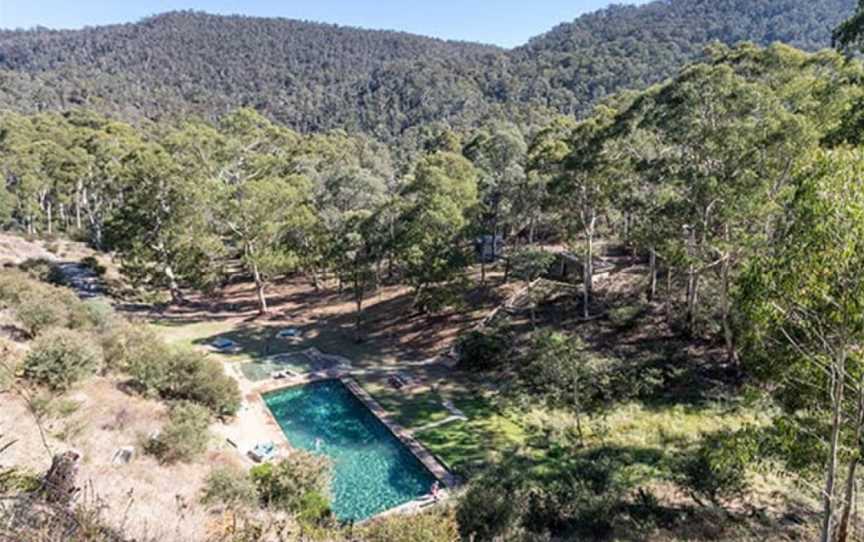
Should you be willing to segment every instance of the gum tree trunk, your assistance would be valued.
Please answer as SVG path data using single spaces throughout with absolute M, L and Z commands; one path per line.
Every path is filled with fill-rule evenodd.
M 844 389 L 845 357 L 845 348 L 832 369 L 832 386 L 831 395 L 832 409 L 830 450 L 826 472 L 826 477 L 823 498 L 823 518 L 820 538 L 820 542 L 833 542 L 832 537 L 834 529 L 834 517 L 835 513 L 834 504 L 837 465 L 840 431 L 842 419 L 841 411 Z

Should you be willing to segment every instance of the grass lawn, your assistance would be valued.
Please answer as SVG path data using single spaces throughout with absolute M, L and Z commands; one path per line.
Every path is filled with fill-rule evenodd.
M 442 398 L 438 393 L 427 389 L 414 393 L 402 393 L 380 384 L 364 382 L 363 386 L 379 403 L 392 417 L 395 421 L 404 427 L 414 429 L 446 419 L 451 414 L 442 406 Z
M 500 412 L 486 399 L 477 397 L 454 399 L 455 406 L 464 412 L 469 419 L 456 421 L 416 433 L 416 437 L 449 468 L 453 471 L 467 477 L 486 466 L 494 459 L 494 455 L 524 445 L 526 441 L 526 431 L 510 417 Z

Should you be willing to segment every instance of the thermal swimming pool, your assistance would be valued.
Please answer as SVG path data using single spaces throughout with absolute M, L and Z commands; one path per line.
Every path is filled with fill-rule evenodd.
M 333 462 L 333 478 L 331 484 L 332 507 L 335 515 L 342 520 L 363 520 L 427 494 L 436 479 L 402 442 L 339 380 L 326 380 L 264 394 L 264 400 L 291 445 L 296 448 L 327 456 Z

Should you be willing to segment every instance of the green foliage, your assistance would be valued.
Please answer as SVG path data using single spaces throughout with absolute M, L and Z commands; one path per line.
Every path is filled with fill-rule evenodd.
M 34 289 L 20 293 L 15 310 L 15 317 L 31 337 L 36 337 L 41 333 L 51 328 L 65 327 L 69 325 L 70 317 L 68 307 L 52 298 L 45 289 Z
M 397 237 L 398 253 L 405 266 L 406 279 L 416 290 L 415 306 L 422 309 L 438 308 L 449 300 L 440 303 L 440 295 L 422 298 L 423 289 L 439 287 L 449 288 L 468 264 L 464 243 L 465 229 L 469 222 L 469 213 L 477 201 L 477 172 L 469 161 L 462 157 L 451 153 L 441 152 L 425 157 L 417 164 L 414 179 L 406 188 L 403 195 L 411 202 L 401 217 Z
M 257 504 L 258 498 L 256 487 L 247 473 L 232 467 L 219 467 L 212 470 L 206 478 L 202 492 L 201 503 L 208 505 L 221 504 L 229 508 L 242 507 L 250 507 Z
M 416 514 L 396 514 L 380 519 L 374 519 L 356 530 L 361 540 L 365 542 L 456 542 L 460 540 L 459 529 L 454 512 L 451 508 Z
M 165 372 L 162 378 L 151 382 L 163 398 L 188 400 L 198 403 L 208 408 L 217 415 L 234 415 L 240 407 L 241 399 L 240 392 L 236 380 L 226 375 L 220 363 L 203 353 L 191 349 L 175 348 L 166 360 L 164 367 Z
M 528 248 L 521 248 L 513 252 L 510 258 L 511 274 L 515 277 L 529 283 L 541 277 L 547 273 L 555 260 L 554 254 L 543 250 Z
M 611 361 L 601 357 L 587 348 L 579 337 L 558 333 L 551 332 L 538 334 L 527 353 L 521 369 L 527 394 L 544 397 L 553 404 L 568 406 L 579 412 L 590 411 L 605 403 L 608 394 L 613 394 L 610 366 Z
M 37 280 L 48 283 L 60 285 L 64 282 L 63 277 L 56 263 L 44 258 L 30 258 L 18 265 L 19 269 L 25 272 L 32 277 Z
M 36 473 L 24 469 L 0 467 L 0 495 L 17 495 L 21 494 L 34 493 L 42 487 L 42 477 Z
M 457 518 L 463 538 L 481 541 L 530 539 L 534 536 L 544 535 L 566 539 L 601 539 L 609 535 L 633 482 L 621 473 L 621 465 L 618 458 L 601 450 L 594 453 L 566 449 L 560 463 L 560 472 L 551 473 L 533 470 L 528 459 L 516 457 L 510 458 L 471 482 L 457 508 Z
M 118 325 L 120 320 L 110 302 L 104 299 L 98 298 L 94 298 L 83 301 L 80 305 L 82 308 L 82 320 L 85 325 L 79 327 L 91 328 L 99 332 L 107 332 L 114 327 Z
M 266 463 L 255 467 L 249 472 L 257 489 L 260 501 L 266 506 L 295 513 L 312 515 L 306 519 L 322 519 L 330 514 L 329 506 L 323 506 L 322 497 L 329 494 L 330 466 L 324 458 L 299 450 L 293 450 L 290 454 L 275 463 Z
M 122 325 L 115 328 L 104 340 L 105 360 L 110 369 L 128 374 L 143 392 L 159 396 L 165 399 L 191 401 L 207 407 L 216 415 L 233 415 L 239 409 L 241 398 L 237 381 L 225 374 L 220 363 L 204 354 L 187 347 L 170 347 L 149 327 L 138 325 Z
M 748 471 L 756 459 L 758 446 L 751 431 L 742 430 L 737 432 L 728 431 L 704 435 L 697 449 L 682 459 L 678 484 L 701 505 L 704 499 L 716 506 L 721 506 L 725 503 L 743 496 L 749 488 Z
M 638 304 L 633 304 L 613 308 L 608 311 L 608 317 L 611 324 L 619 330 L 624 331 L 629 330 L 634 328 L 638 322 L 639 317 L 646 311 L 646 307 Z
M 505 364 L 505 357 L 512 347 L 512 339 L 503 328 L 494 327 L 475 330 L 461 336 L 458 345 L 460 367 L 480 371 L 498 368 Z
M 701 57 L 706 46 L 716 40 L 729 44 L 747 40 L 765 45 L 777 41 L 814 51 L 830 45 L 830 30 L 852 12 L 855 0 L 736 0 L 728 2 L 683 0 L 635 6 L 613 6 L 558 26 L 513 50 L 461 42 L 447 42 L 400 33 L 364 30 L 280 19 L 217 16 L 194 12 L 175 12 L 149 18 L 128 28 L 108 27 L 52 34 L 47 29 L 12 31 L 4 38 L 8 43 L 0 68 L 9 74 L 0 107 L 20 111 L 87 107 L 131 119 L 215 115 L 229 108 L 250 104 L 280 122 L 305 133 L 351 128 L 392 143 L 418 148 L 430 122 L 468 127 L 489 119 L 525 119 L 528 125 L 548 109 L 561 114 L 584 113 L 597 101 L 623 88 L 643 88 L 673 75 L 680 66 Z M 256 66 L 255 77 L 249 77 L 249 66 Z
M 93 256 L 89 256 L 82 258 L 80 263 L 96 275 L 102 278 L 107 272 L 107 268 L 103 265 Z
M 24 361 L 23 368 L 24 376 L 30 380 L 43 384 L 54 390 L 66 390 L 74 384 L 88 375 L 95 374 L 102 362 L 102 351 L 98 344 L 87 334 L 66 329 L 55 329 L 43 333 L 34 342 Z
M 145 452 L 159 459 L 161 463 L 171 464 L 179 462 L 190 462 L 204 452 L 210 439 L 209 429 L 211 414 L 205 407 L 189 402 L 181 402 L 173 405 L 169 414 L 169 421 L 153 439 L 148 437 L 143 441 Z

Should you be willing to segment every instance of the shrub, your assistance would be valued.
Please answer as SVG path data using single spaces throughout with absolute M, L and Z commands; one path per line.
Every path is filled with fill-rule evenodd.
M 5 494 L 33 493 L 39 490 L 42 484 L 42 477 L 32 471 L 16 468 L 6 468 L 0 467 L 0 495 Z
M 511 338 L 502 330 L 493 327 L 492 329 L 476 330 L 470 332 L 461 338 L 458 345 L 460 366 L 470 370 L 487 370 L 492 369 L 499 365 L 511 346 Z
M 372 521 L 360 528 L 360 538 L 365 542 L 456 542 L 460 540 L 458 525 L 453 511 L 448 509 L 413 515 L 403 515 L 399 514 Z
M 191 401 L 204 405 L 217 415 L 233 415 L 239 408 L 241 401 L 239 388 L 235 380 L 225 374 L 219 363 L 203 354 L 188 348 L 169 348 L 151 329 L 141 326 L 126 325 L 118 328 L 105 338 L 106 362 L 111 369 L 128 373 L 143 392 L 169 399 Z
M 330 466 L 326 459 L 300 450 L 295 450 L 275 464 L 269 463 L 260 465 L 251 469 L 250 474 L 255 485 L 260 499 L 265 506 L 296 513 L 304 510 L 304 498 L 306 507 L 310 504 L 308 494 L 315 493 L 321 496 L 329 494 Z
M 104 276 L 107 272 L 107 268 L 103 265 L 93 256 L 88 256 L 83 258 L 80 262 L 83 266 L 87 268 L 96 275 L 100 277 Z
M 221 364 L 204 354 L 188 348 L 179 348 L 172 351 L 167 359 L 166 376 L 159 391 L 162 396 L 169 399 L 180 399 L 192 401 L 202 404 L 218 415 L 234 415 L 240 407 L 241 396 L 237 382 L 225 374 Z
M 189 462 L 205 450 L 209 439 L 210 412 L 202 406 L 187 402 L 181 402 L 174 405 L 170 412 L 169 421 L 163 428 L 158 436 L 149 439 L 143 444 L 146 452 L 156 457 L 163 463 Z
M 206 505 L 221 504 L 231 507 L 244 506 L 254 506 L 257 502 L 257 494 L 256 487 L 247 473 L 241 471 L 235 468 L 223 467 L 212 470 L 205 481 L 201 502 Z
M 319 524 L 332 517 L 331 505 L 329 499 L 323 494 L 316 491 L 309 491 L 301 497 L 297 514 L 298 521 L 308 524 Z
M 102 361 L 101 349 L 88 335 L 70 330 L 58 329 L 46 332 L 36 339 L 24 361 L 24 374 L 26 378 L 46 385 L 55 390 L 65 390 L 81 379 L 97 371 Z
M 17 305 L 21 295 L 25 292 L 33 288 L 33 283 L 25 273 L 15 270 L 3 270 L 0 274 L 0 304 L 6 308 L 11 308 Z
M 54 327 L 66 327 L 69 322 L 69 314 L 66 304 L 56 302 L 50 298 L 50 294 L 45 288 L 25 290 L 19 294 L 15 308 L 15 317 L 31 337 L 35 337 L 47 329 Z
M 68 289 L 35 282 L 19 274 L 18 278 L 24 278 L 24 282 L 14 287 L 4 280 L 0 280 L 0 299 L 4 300 L 6 305 L 13 308 L 17 319 L 31 337 L 34 337 L 46 329 L 54 327 L 66 327 L 74 329 L 88 329 L 108 324 L 103 320 L 113 311 L 106 302 L 97 300 L 82 302 L 75 293 Z
M 697 449 L 682 459 L 680 467 L 680 475 L 677 482 L 698 504 L 703 505 L 703 498 L 716 506 L 722 506 L 722 502 L 743 496 L 748 489 L 747 468 L 755 459 L 758 449 L 758 445 L 750 432 L 744 430 L 736 432 L 726 431 L 705 435 Z
M 19 269 L 25 272 L 31 277 L 42 282 L 54 284 L 63 284 L 64 278 L 57 264 L 45 258 L 30 258 L 18 265 Z
M 464 538 L 480 540 L 507 539 L 510 532 L 518 525 L 521 514 L 517 506 L 518 501 L 509 490 L 494 484 L 484 483 L 471 484 L 458 505 L 457 512 L 458 524 Z
M 106 366 L 111 370 L 125 372 L 140 380 L 144 383 L 157 382 L 158 373 L 149 377 L 146 373 L 148 367 L 161 368 L 164 361 L 170 353 L 168 348 L 151 328 L 145 325 L 134 325 L 128 322 L 123 322 L 112 328 L 111 332 L 103 336 L 103 344 Z M 152 384 L 153 389 L 159 386 Z
M 608 317 L 611 325 L 620 331 L 625 331 L 633 329 L 638 323 L 639 318 L 645 310 L 645 306 L 638 305 L 627 305 L 610 309 L 608 313 Z
M 117 316 L 111 304 L 107 301 L 103 299 L 90 299 L 81 303 L 84 316 L 89 327 L 91 327 L 101 332 L 105 331 L 117 324 Z

